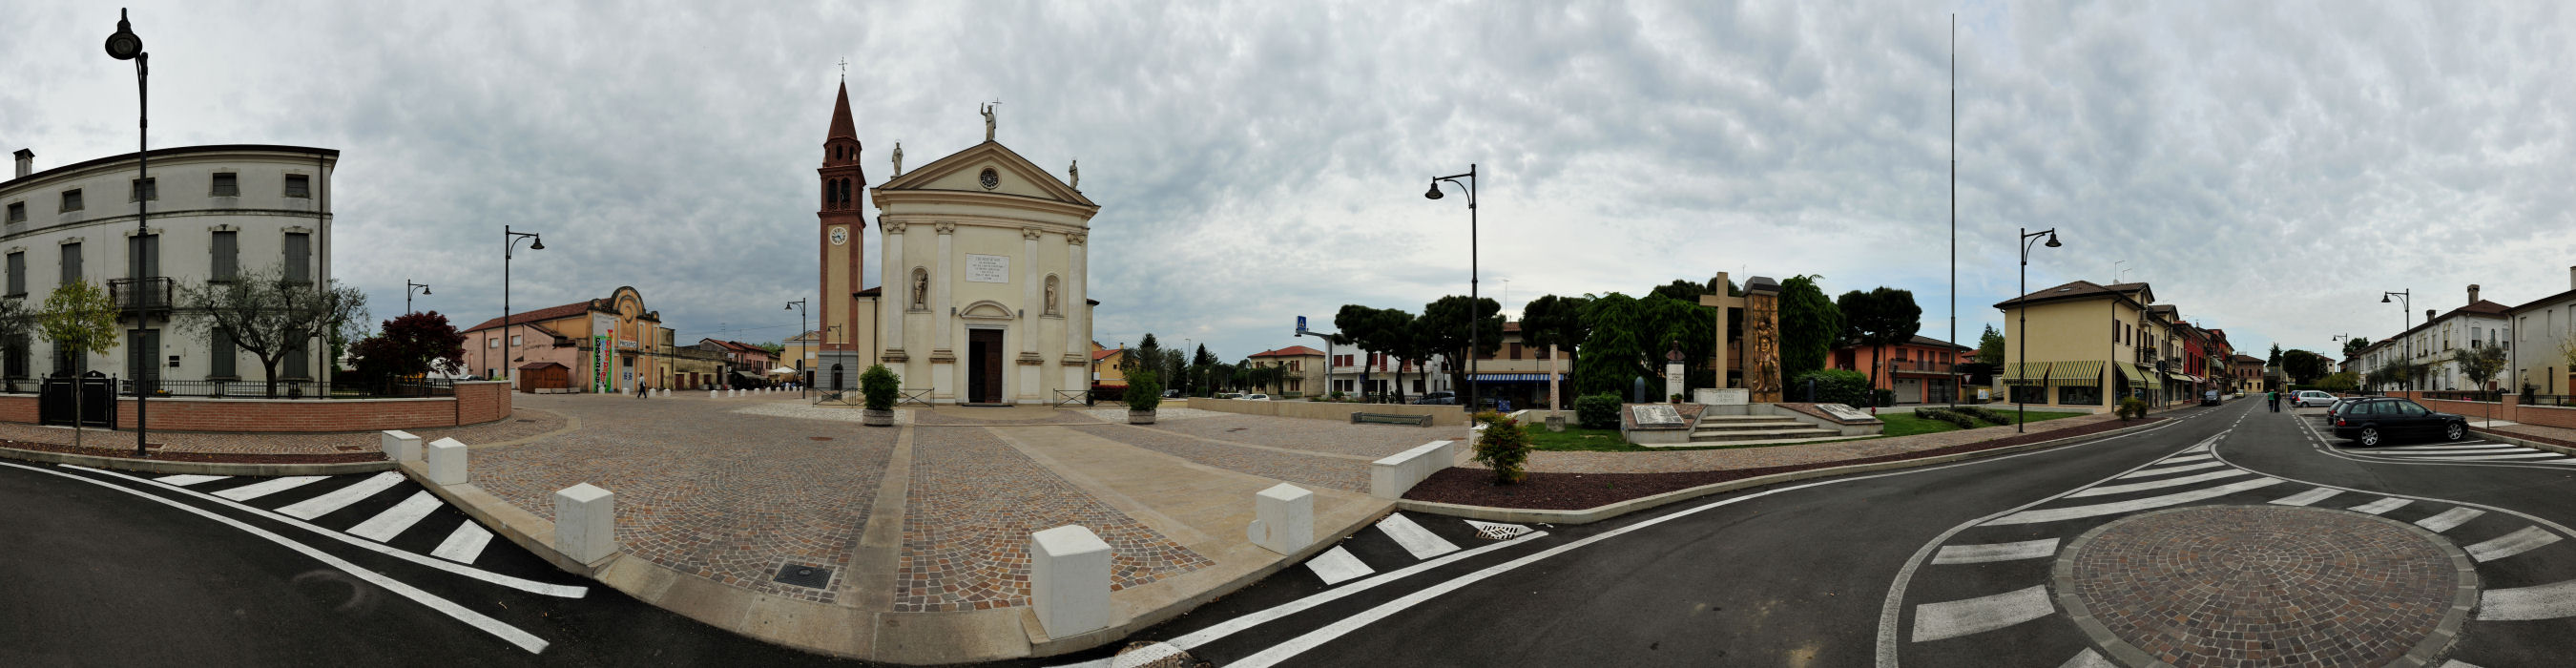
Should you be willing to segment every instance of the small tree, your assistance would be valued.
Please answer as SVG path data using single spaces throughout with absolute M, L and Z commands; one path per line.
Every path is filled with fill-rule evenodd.
M 76 361 L 116 344 L 116 307 L 105 291 L 84 280 L 59 285 L 45 300 L 43 309 L 37 316 L 40 330 L 57 351 Z M 82 443 L 83 424 L 81 407 L 85 402 L 82 379 L 75 376 L 73 380 L 75 447 Z
M 2487 384 L 2499 375 L 2509 363 L 2509 358 L 2500 346 L 2488 345 L 2467 349 L 2454 349 L 2453 354 L 2454 360 L 2473 383 L 2483 401 Z M 2492 403 L 2487 408 L 2487 422 L 2492 422 Z
M 1163 388 L 1157 373 L 1149 369 L 1134 372 L 1129 375 L 1125 398 L 1130 411 L 1154 411 L 1159 405 Z
M 900 380 L 898 375 L 883 364 L 875 364 L 858 376 L 864 407 L 869 410 L 882 411 L 891 410 L 899 392 Z
M 181 286 L 178 324 L 205 336 L 211 348 L 216 336 L 228 337 L 234 347 L 258 357 L 263 369 L 267 396 L 276 397 L 278 365 L 290 355 L 304 354 L 310 344 L 342 328 L 365 319 L 365 294 L 335 281 L 328 285 L 285 280 L 281 264 L 261 269 L 245 270 L 232 280 L 209 280 Z
M 38 326 L 37 312 L 23 299 L 0 299 L 0 355 L 15 356 L 21 354 Z M 13 376 L 7 380 L 10 391 L 15 391 L 15 380 Z
M 1524 465 L 1531 445 L 1530 438 L 1517 421 L 1491 411 L 1477 413 L 1475 418 L 1486 425 L 1481 436 L 1475 442 L 1473 460 L 1494 470 L 1496 484 L 1515 484 L 1525 477 Z
M 1822 276 L 1799 275 L 1782 282 L 1779 303 L 1779 327 L 1780 353 L 1783 378 L 1795 378 L 1810 372 L 1827 368 L 1832 349 L 1843 329 L 1843 317 L 1835 303 L 1815 282 Z

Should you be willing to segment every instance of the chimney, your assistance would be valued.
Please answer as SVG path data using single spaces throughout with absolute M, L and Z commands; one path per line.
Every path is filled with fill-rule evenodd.
M 15 162 L 15 169 L 13 178 L 24 178 L 32 173 L 32 159 L 34 155 L 31 149 L 22 148 L 14 152 Z
M 2480 301 L 2480 286 L 2476 284 L 2470 284 L 2467 289 L 2468 299 L 2467 304 L 2474 305 Z
M 2429 323 L 2435 319 L 2436 309 L 2428 309 L 2424 312 L 2426 314 L 2424 322 Z
M 2571 290 L 2576 290 L 2576 266 L 2571 266 L 2570 269 Z

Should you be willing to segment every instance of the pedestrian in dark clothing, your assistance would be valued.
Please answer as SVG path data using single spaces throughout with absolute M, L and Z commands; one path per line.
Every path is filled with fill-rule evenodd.
M 648 383 L 638 382 L 637 385 L 638 398 L 649 398 L 651 390 Z

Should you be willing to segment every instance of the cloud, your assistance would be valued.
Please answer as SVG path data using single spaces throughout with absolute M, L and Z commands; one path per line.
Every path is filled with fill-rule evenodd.
M 341 148 L 334 269 L 391 315 L 405 277 L 437 286 L 420 304 L 480 321 L 501 309 L 500 226 L 544 232 L 549 244 L 511 264 L 511 306 L 528 310 L 636 287 L 684 337 L 783 338 L 797 323 L 776 305 L 815 293 L 815 175 L 839 60 L 844 57 L 870 178 L 881 182 L 895 141 L 917 166 L 981 140 L 975 103 L 1000 99 L 1000 140 L 1050 170 L 1080 159 L 1086 194 L 1103 204 L 1090 245 L 1101 342 L 1190 336 L 1229 359 L 1285 344 L 1295 315 L 1326 320 L 1343 303 L 1409 308 L 1467 290 L 1472 257 L 1487 296 L 1630 292 L 1684 277 L 1819 274 L 1828 290 L 1907 287 L 1925 304 L 1926 335 L 1946 334 L 1951 270 L 1949 7 L 1894 3 L 1505 3 L 443 4 L 138 3 L 132 13 L 155 59 L 153 145 L 256 142 Z M 1967 3 L 1960 14 L 1957 140 L 1959 332 L 1971 338 L 2017 288 L 2015 228 L 2057 228 L 2068 246 L 2033 255 L 2031 285 L 2126 275 L 2244 346 L 2331 347 L 2331 334 L 2385 335 L 2400 319 L 2372 295 L 2413 287 L 2421 309 L 2457 307 L 2469 282 L 2508 303 L 2562 291 L 2576 255 L 2576 192 L 2571 190 L 2568 14 L 2554 4 L 2205 3 L 2164 6 Z M 132 150 L 130 70 L 97 52 L 113 13 L 78 3 L 13 3 L 0 10 L 10 82 L 0 88 L 0 140 L 55 165 Z M 1463 197 L 1424 201 L 1427 180 L 1473 165 L 1481 178 L 1473 241 Z

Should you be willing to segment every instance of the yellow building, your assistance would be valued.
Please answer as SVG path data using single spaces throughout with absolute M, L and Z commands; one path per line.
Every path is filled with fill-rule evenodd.
M 1281 367 L 1285 369 L 1282 379 L 1277 383 L 1261 389 L 1279 397 L 1297 397 L 1307 395 L 1310 382 L 1320 389 L 1321 372 L 1325 367 L 1327 356 L 1325 352 L 1298 345 L 1262 352 L 1249 356 L 1248 360 L 1251 365 L 1262 367 Z
M 817 366 L 819 343 L 822 339 L 819 330 L 807 332 L 781 341 L 782 348 L 781 355 L 775 363 L 780 366 L 797 369 L 800 382 L 810 382 L 810 371 Z
M 2003 382 L 2011 388 L 2005 400 L 2028 404 L 2087 408 L 2104 413 L 2116 405 L 2119 398 L 2136 397 L 2158 404 L 2178 402 L 2172 377 L 2157 370 L 2155 361 L 2178 359 L 2179 351 L 2167 323 L 2147 312 L 2155 299 L 2146 283 L 2102 285 L 2084 280 L 2032 291 L 2026 296 L 1996 304 L 2006 322 Z
M 1091 370 L 1091 384 L 1121 387 L 1126 385 L 1124 367 L 1128 358 L 1126 348 L 1113 349 L 1104 347 L 1095 341 L 1090 344 Z

